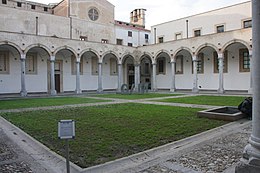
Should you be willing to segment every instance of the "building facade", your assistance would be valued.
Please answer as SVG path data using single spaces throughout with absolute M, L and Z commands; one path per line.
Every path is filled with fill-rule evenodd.
M 141 82 L 151 84 L 151 90 L 165 89 L 173 91 L 178 90 L 191 90 L 195 92 L 202 90 L 217 90 L 220 94 L 227 90 L 237 90 L 250 91 L 251 85 L 250 60 L 252 56 L 252 45 L 251 12 L 251 2 L 243 3 L 178 20 L 164 24 L 160 24 L 152 27 L 152 35 L 144 27 L 144 9 L 134 10 L 131 14 L 130 23 L 115 21 L 114 16 L 114 6 L 106 0 L 65 0 L 57 4 L 45 5 L 23 1 L 3 1 L 0 5 L 0 20 L 3 24 L 0 28 L 0 94 L 19 93 L 24 97 L 29 93 L 48 93 L 52 95 L 59 93 L 75 91 L 77 93 L 84 91 L 120 90 L 122 84 L 135 85 L 136 89 Z M 176 33 L 187 31 L 186 24 L 188 24 L 188 37 L 179 37 Z M 234 20 L 226 20 L 230 15 L 237 16 Z M 184 23 L 184 27 L 180 28 L 178 22 Z M 158 40 L 151 45 L 151 39 Z M 132 39 L 130 36 L 132 31 Z

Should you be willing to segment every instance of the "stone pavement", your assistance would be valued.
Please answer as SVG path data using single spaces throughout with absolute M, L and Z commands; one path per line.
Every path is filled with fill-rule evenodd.
M 83 169 L 71 164 L 72 173 L 76 173 L 80 172 L 85 173 L 115 173 L 117 172 L 126 173 L 194 173 L 233 172 L 235 167 L 242 155 L 243 150 L 248 141 L 251 130 L 251 122 L 247 120 L 243 120 L 237 122 L 231 123 L 222 127 L 179 141 L 159 147 L 131 156 L 91 168 Z M 38 143 L 19 130 L 8 123 L 0 120 L 0 173 L 65 173 L 65 160 Z M 196 105 L 156 102 L 157 98 L 152 99 L 134 100 L 108 99 L 103 100 L 114 100 L 111 102 L 63 106 L 59 106 L 39 108 L 33 108 L 14 110 L 8 110 L 7 112 L 25 111 L 54 109 L 61 109 L 65 107 L 75 107 L 99 105 L 110 104 L 116 104 L 128 102 L 136 102 L 146 104 L 153 104 L 188 107 L 211 108 L 215 106 Z M 184 96 L 173 96 L 176 97 L 186 97 Z

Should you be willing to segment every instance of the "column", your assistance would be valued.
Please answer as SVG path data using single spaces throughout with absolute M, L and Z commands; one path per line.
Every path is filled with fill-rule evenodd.
M 140 82 L 140 64 L 135 64 L 135 91 L 138 92 L 138 85 Z
M 77 94 L 81 94 L 82 92 L 80 88 L 80 58 L 76 58 L 76 88 L 75 93 Z
M 25 75 L 26 75 L 25 73 L 26 71 L 25 66 L 26 54 L 21 54 L 20 60 L 21 62 L 21 88 L 20 95 L 23 97 L 27 96 L 26 86 Z
M 55 64 L 55 56 L 51 56 L 50 59 L 50 73 L 51 71 L 50 76 L 50 80 L 51 78 L 50 84 L 51 88 L 49 89 L 51 89 L 50 94 L 53 96 L 57 94 L 56 90 L 55 89 L 55 66 L 54 68 Z
M 100 61 L 98 64 L 98 90 L 97 91 L 98 93 L 102 93 L 103 92 L 102 83 L 102 64 Z
M 176 68 L 176 63 L 175 58 L 171 63 L 172 74 L 171 87 L 170 92 L 175 92 L 176 91 L 175 78 L 176 73 L 175 70 L 176 72 L 175 66 Z
M 223 94 L 224 92 L 224 74 L 223 76 L 224 70 L 224 64 L 223 66 L 224 58 L 223 53 L 219 53 L 218 56 L 219 67 L 218 65 L 219 73 L 219 84 L 218 93 Z
M 194 77 L 193 82 L 193 87 L 192 92 L 194 93 L 198 93 L 199 92 L 198 87 L 198 81 L 197 66 L 197 57 L 195 56 L 192 57 L 193 63 L 193 79 Z
M 118 92 L 121 92 L 122 80 L 122 75 L 123 77 L 122 73 L 123 69 L 122 71 L 122 64 L 118 64 Z
M 260 172 L 260 125 L 259 127 L 260 121 L 260 105 L 259 107 L 260 101 L 260 75 L 259 77 L 260 71 L 260 12 L 259 14 L 260 8 L 260 1 L 258 0 L 252 0 L 252 17 L 253 27 L 252 31 L 253 35 L 252 34 L 253 44 L 253 62 L 250 64 L 254 67 L 252 67 L 253 75 L 253 107 L 252 128 L 252 132 L 251 136 L 249 140 L 249 143 L 245 148 L 243 156 L 242 164 L 236 167 L 236 172 L 239 173 Z
M 253 67 L 252 61 L 253 63 L 252 54 L 252 50 L 249 50 L 250 65 L 250 87 L 248 91 L 249 94 L 253 94 L 253 74 L 252 76 L 253 72 L 252 65 Z
M 153 78 L 152 76 L 152 89 L 153 91 L 157 91 L 156 78 L 156 63 L 153 63 L 152 66 L 153 67 L 152 74 Z

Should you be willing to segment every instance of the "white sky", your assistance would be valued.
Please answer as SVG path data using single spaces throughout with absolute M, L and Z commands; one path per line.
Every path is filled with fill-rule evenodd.
M 250 1 L 248 0 L 107 0 L 115 5 L 115 19 L 120 21 L 129 22 L 130 14 L 131 11 L 137 8 L 142 8 L 147 9 L 146 14 L 146 28 L 150 30 L 150 26 L 165 22 L 195 14 L 231 5 L 242 2 Z M 50 3 L 56 3 L 62 0 L 29 0 L 31 1 L 43 3 L 47 4 Z

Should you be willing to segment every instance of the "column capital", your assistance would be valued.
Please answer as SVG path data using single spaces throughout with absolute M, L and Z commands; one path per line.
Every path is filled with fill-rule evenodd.
M 21 60 L 25 60 L 26 58 L 26 54 L 21 54 L 20 58 Z
M 54 63 L 55 59 L 55 56 L 53 55 L 51 56 L 50 57 L 50 61 L 52 62 L 53 61 Z
M 223 53 L 218 53 L 218 59 L 223 59 L 224 57 Z
M 177 62 L 176 61 L 175 59 L 174 59 L 172 59 L 170 63 L 172 64 Z
M 192 61 L 197 61 L 197 55 L 193 55 L 192 57 Z
M 152 65 L 157 65 L 157 63 L 152 63 Z

